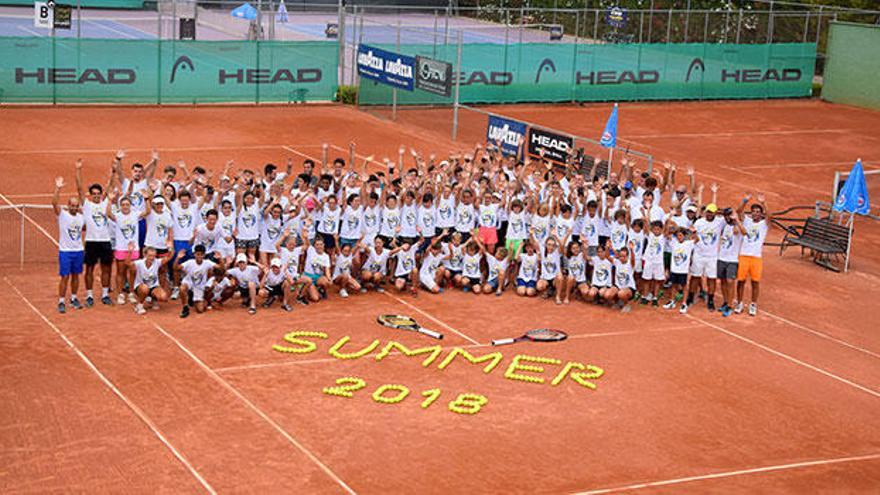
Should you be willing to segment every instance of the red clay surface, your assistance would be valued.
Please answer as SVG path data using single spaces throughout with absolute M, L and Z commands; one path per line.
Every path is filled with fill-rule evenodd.
M 634 490 L 651 493 L 736 493 L 875 492 L 880 480 L 880 339 L 868 313 L 875 304 L 880 258 L 872 248 L 880 239 L 878 225 L 859 219 L 851 274 L 826 272 L 790 250 L 783 258 L 767 247 L 760 316 L 722 318 L 697 306 L 689 317 L 641 307 L 626 315 L 576 302 L 563 309 L 545 301 L 452 294 L 419 297 L 372 294 L 297 308 L 291 316 L 276 309 L 250 317 L 235 306 L 180 321 L 173 303 L 139 318 L 126 306 L 55 314 L 53 253 L 46 244 L 38 249 L 47 262 L 18 269 L 14 254 L 3 253 L 0 414 L 0 489 L 5 493 L 60 491 L 372 493 L 599 493 Z M 231 157 L 243 167 L 319 154 L 322 141 L 341 146 L 356 139 L 359 153 L 394 156 L 402 142 L 428 153 L 471 146 L 479 136 L 479 120 L 466 117 L 461 144 L 421 128 L 399 126 L 344 107 L 3 109 L 0 191 L 14 202 L 48 202 L 52 176 L 63 173 L 71 183 L 74 158 L 86 158 L 86 180 L 104 180 L 114 149 L 127 148 L 133 159 L 146 159 L 152 146 L 159 147 L 163 162 L 181 158 L 216 169 Z M 762 188 L 774 210 L 830 197 L 831 177 L 859 155 L 876 169 L 880 113 L 810 101 L 648 104 L 621 106 L 621 136 L 649 147 L 657 159 L 696 166 L 700 181 L 719 181 L 723 203 L 735 200 L 745 189 Z M 418 357 L 395 355 L 340 361 L 327 351 L 342 336 L 352 337 L 345 351 L 392 339 L 414 348 L 436 342 L 376 325 L 375 314 L 406 313 L 446 335 L 443 354 L 427 368 Z M 517 353 L 599 365 L 606 371 L 592 391 L 567 378 L 557 386 L 508 380 L 503 374 Z M 437 366 L 454 345 L 478 355 L 490 352 L 487 341 L 538 326 L 558 326 L 572 335 L 565 343 L 499 348 L 504 360 L 489 374 L 459 358 L 443 371 Z M 505 107 L 501 112 L 589 136 L 599 135 L 608 105 L 580 107 Z M 284 354 L 271 350 L 287 332 L 298 329 L 327 332 L 313 353 Z M 489 398 L 479 415 L 457 415 L 446 404 L 464 391 Z M 348 400 L 320 392 L 343 376 L 360 376 L 368 385 Z M 412 393 L 399 404 L 377 404 L 370 395 L 381 384 L 405 384 Z M 54 331 L 61 331 L 127 399 L 125 403 Z M 440 399 L 423 411 L 421 391 L 440 387 Z M 549 363 L 543 376 L 550 381 L 562 367 Z M 2 236 L 16 235 L 7 221 Z M 419 116 L 426 124 L 440 112 Z

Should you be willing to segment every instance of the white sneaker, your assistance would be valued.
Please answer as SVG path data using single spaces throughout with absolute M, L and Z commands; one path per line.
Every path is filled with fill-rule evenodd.
M 627 304 L 621 308 L 621 313 L 629 313 L 631 310 L 632 309 L 630 304 Z
M 125 294 L 121 293 L 117 295 L 117 305 L 124 305 L 126 301 L 126 299 Z
M 136 297 L 134 293 L 133 292 L 128 294 L 128 300 L 130 304 L 137 304 L 138 302 Z
M 663 308 L 669 310 L 669 309 L 673 309 L 676 305 L 676 303 L 674 300 L 670 300 L 670 301 L 663 305 Z
M 753 302 L 749 306 L 748 310 L 748 314 L 751 316 L 756 316 L 757 312 L 757 304 Z
M 177 300 L 179 296 L 180 292 L 180 291 L 179 287 L 174 287 L 172 291 L 172 293 L 170 297 L 171 300 Z
M 141 315 L 145 314 L 146 312 L 145 308 L 144 308 L 143 304 L 138 303 L 135 308 L 135 310 L 136 314 Z
M 740 314 L 743 312 L 744 306 L 743 302 L 739 301 L 741 302 L 737 302 L 735 307 L 734 311 L 736 314 Z
M 343 298 L 347 298 L 349 295 L 345 288 L 341 289 L 340 288 L 339 295 Z
M 683 303 L 680 308 L 679 311 L 680 314 L 687 314 L 688 310 L 688 305 L 685 303 Z
M 385 289 L 383 287 L 379 286 L 377 287 L 376 288 L 376 292 L 379 293 L 384 293 L 385 291 Z

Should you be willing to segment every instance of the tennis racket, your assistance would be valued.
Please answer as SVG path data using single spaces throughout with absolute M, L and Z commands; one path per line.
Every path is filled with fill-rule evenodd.
M 443 334 L 421 327 L 414 319 L 408 316 L 387 314 L 382 314 L 377 319 L 378 323 L 384 326 L 397 329 L 417 332 L 436 339 L 443 339 Z
M 506 345 L 528 340 L 528 341 L 539 342 L 553 342 L 565 340 L 568 337 L 566 333 L 558 330 L 541 328 L 530 330 L 521 336 L 514 338 L 508 338 L 494 340 L 490 343 L 494 346 Z

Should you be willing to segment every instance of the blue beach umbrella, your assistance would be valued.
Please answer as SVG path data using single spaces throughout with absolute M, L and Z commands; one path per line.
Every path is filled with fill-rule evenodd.
M 252 6 L 248 3 L 244 3 L 230 12 L 233 17 L 249 20 L 253 20 L 257 18 L 257 10 Z

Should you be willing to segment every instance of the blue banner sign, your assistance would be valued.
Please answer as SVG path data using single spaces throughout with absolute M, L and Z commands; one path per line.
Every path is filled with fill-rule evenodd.
M 503 154 L 508 155 L 515 155 L 519 158 L 519 148 L 520 142 L 524 140 L 526 135 L 526 124 L 513 120 L 507 119 L 489 114 L 486 139 L 488 144 L 497 144 L 501 149 Z
M 361 76 L 390 86 L 409 91 L 413 91 L 415 74 L 415 58 L 399 54 L 362 44 L 358 48 L 357 62 L 358 72 Z

